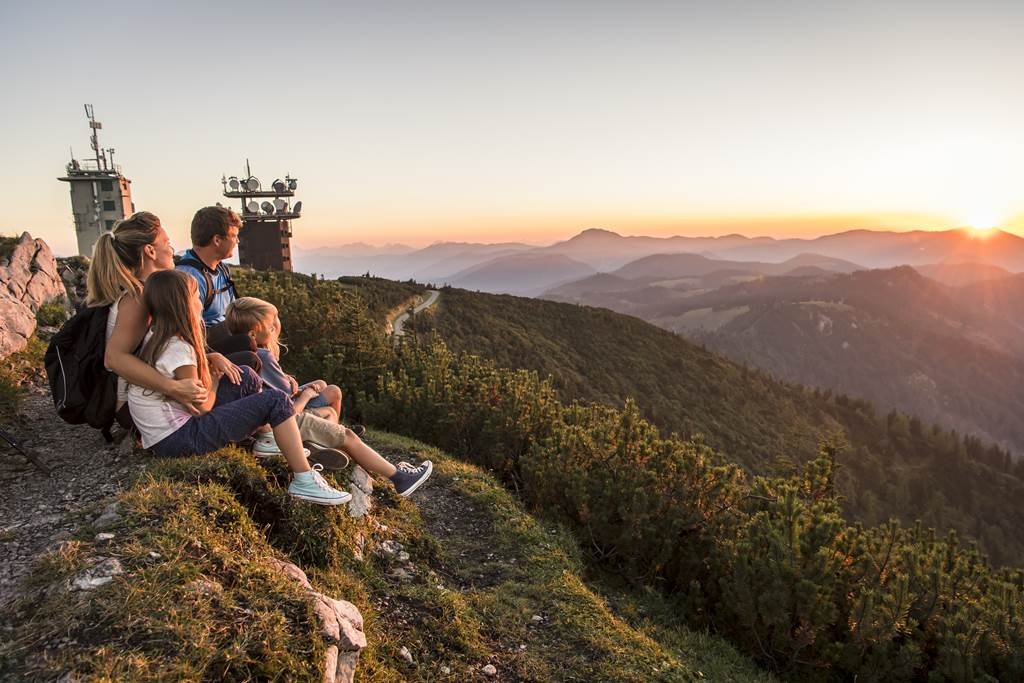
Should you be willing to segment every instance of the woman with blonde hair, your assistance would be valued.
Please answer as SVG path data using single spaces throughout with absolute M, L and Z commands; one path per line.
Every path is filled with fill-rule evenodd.
M 193 414 L 198 414 L 197 405 L 208 399 L 208 391 L 202 384 L 190 379 L 177 379 L 163 375 L 134 355 L 149 328 L 149 315 L 142 300 L 144 282 L 155 272 L 173 268 L 173 249 L 157 215 L 142 210 L 118 222 L 111 231 L 102 234 L 94 247 L 92 259 L 87 276 L 87 292 L 86 305 L 90 307 L 109 306 L 104 363 L 118 378 L 118 408 L 127 402 L 127 382 L 170 396 Z M 233 382 L 240 382 L 240 370 L 219 354 L 210 354 L 208 360 L 212 372 L 218 376 L 225 375 Z

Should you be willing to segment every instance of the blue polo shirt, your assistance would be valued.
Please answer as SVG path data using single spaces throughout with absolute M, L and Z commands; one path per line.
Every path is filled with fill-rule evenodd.
M 228 277 L 222 268 L 215 271 L 207 270 L 211 277 L 216 293 L 210 306 L 202 313 L 203 321 L 207 328 L 225 321 L 227 307 L 234 299 L 233 291 L 228 285 Z M 191 276 L 197 281 L 200 301 L 205 302 L 207 293 L 207 280 L 203 273 L 197 268 L 187 265 L 179 265 L 175 268 Z M 184 253 L 184 258 L 194 258 L 202 262 L 191 248 Z

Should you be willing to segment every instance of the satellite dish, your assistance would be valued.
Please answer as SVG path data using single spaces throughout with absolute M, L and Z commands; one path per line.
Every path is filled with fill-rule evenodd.
M 286 201 L 280 198 L 278 198 L 273 201 L 273 204 L 276 212 L 280 213 L 284 212 L 287 205 Z
M 239 186 L 239 182 L 236 176 L 230 177 L 228 182 L 229 186 L 232 190 L 238 190 Z
M 297 189 L 297 179 L 288 179 L 288 188 L 293 191 Z
M 267 201 L 265 201 L 260 205 L 262 209 L 266 214 L 274 214 L 274 205 Z
M 282 181 L 280 179 L 276 179 L 272 185 L 274 191 L 279 192 L 286 192 L 286 184 Z
M 302 205 L 302 201 L 297 201 L 299 202 L 296 202 L 293 208 L 293 213 L 297 215 L 301 212 Z
M 249 177 L 246 181 L 246 186 L 249 191 L 256 191 L 260 189 L 260 184 L 258 180 L 254 177 Z
M 250 213 L 258 213 L 259 209 L 259 204 L 255 201 L 250 201 L 246 206 L 247 211 Z

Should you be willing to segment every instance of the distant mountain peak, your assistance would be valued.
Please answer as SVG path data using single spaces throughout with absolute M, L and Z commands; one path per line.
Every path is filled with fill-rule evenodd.
M 592 238 L 622 238 L 620 234 L 610 230 L 602 228 L 589 228 L 582 231 L 570 240 Z

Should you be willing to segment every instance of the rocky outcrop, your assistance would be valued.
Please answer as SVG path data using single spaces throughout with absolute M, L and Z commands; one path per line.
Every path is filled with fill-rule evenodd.
M 90 260 L 86 257 L 78 256 L 57 258 L 58 271 L 64 283 L 70 304 L 76 309 L 84 305 L 86 294 L 86 286 L 87 276 Z
M 55 259 L 48 245 L 42 239 L 35 239 L 26 231 L 15 243 L 9 255 L 0 261 L 0 358 L 21 350 L 36 327 L 35 314 L 44 303 L 66 296 L 66 290 Z
M 301 584 L 309 594 L 313 602 L 314 610 L 320 622 L 322 635 L 327 642 L 324 666 L 324 683 L 353 683 L 356 666 L 360 651 L 368 644 L 364 633 L 362 615 L 352 603 L 342 600 L 333 599 L 314 590 L 303 570 L 294 564 L 274 558 L 269 560 L 270 566 Z

